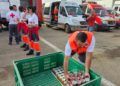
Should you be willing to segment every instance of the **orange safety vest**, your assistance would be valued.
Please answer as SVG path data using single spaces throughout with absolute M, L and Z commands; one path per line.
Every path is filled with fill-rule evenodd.
M 85 53 L 87 49 L 90 45 L 92 40 L 93 33 L 92 32 L 82 31 L 78 31 L 74 32 L 74 33 L 70 35 L 69 40 L 68 40 L 71 48 L 73 52 L 75 52 L 79 54 L 84 53 Z M 83 46 L 82 48 L 79 48 L 76 42 L 76 36 L 77 36 L 79 32 L 85 32 L 87 35 L 87 46 Z

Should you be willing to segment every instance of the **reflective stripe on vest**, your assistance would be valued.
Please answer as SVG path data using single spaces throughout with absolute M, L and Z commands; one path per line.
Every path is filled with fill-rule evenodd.
M 74 32 L 74 33 L 70 35 L 69 39 L 69 43 L 72 50 L 73 51 L 79 54 L 84 53 L 85 53 L 87 49 L 90 45 L 92 40 L 93 33 L 85 31 L 78 31 Z M 78 46 L 76 42 L 76 36 L 77 36 L 79 32 L 85 32 L 87 35 L 87 41 L 88 45 L 84 47 L 80 48 Z

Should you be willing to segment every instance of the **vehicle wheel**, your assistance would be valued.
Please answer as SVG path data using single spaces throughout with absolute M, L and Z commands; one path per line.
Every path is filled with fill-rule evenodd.
M 48 27 L 50 27 L 50 25 L 48 24 L 45 25 Z
M 70 33 L 71 32 L 71 28 L 70 25 L 66 24 L 64 28 L 66 33 Z
M 118 29 L 119 29 L 119 24 L 116 24 L 115 28 Z

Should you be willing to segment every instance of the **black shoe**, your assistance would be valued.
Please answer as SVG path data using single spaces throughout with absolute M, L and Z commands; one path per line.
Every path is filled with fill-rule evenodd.
M 12 39 L 13 41 L 12 37 L 9 37 L 9 45 L 12 45 Z
M 42 53 L 38 52 L 37 51 L 36 56 L 40 56 L 40 54 Z
M 24 43 L 21 47 L 21 48 L 25 48 L 27 45 Z
M 29 46 L 27 44 L 24 50 L 24 51 L 28 51 L 29 50 Z
M 34 51 L 32 49 L 25 55 L 34 55 Z
M 0 32 L 2 32 L 1 28 L 0 27 Z
M 9 43 L 9 45 L 12 45 L 12 43 Z

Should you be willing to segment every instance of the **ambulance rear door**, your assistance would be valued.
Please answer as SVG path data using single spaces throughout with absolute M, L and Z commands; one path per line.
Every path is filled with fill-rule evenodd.
M 43 14 L 43 18 L 45 23 L 50 24 L 51 22 L 51 3 L 45 3 Z

